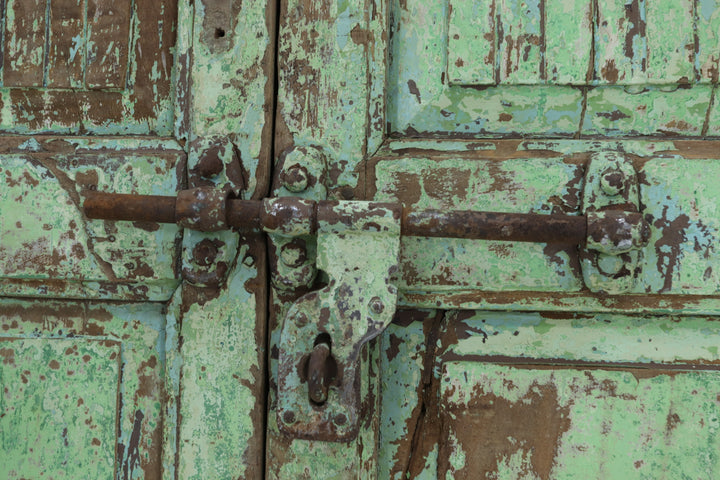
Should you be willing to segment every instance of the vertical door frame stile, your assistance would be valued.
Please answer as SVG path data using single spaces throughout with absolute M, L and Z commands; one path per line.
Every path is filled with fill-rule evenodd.
M 164 374 L 165 384 L 164 417 L 162 453 L 162 480 L 177 480 L 180 448 L 180 393 L 182 376 L 181 328 L 182 324 L 181 303 L 184 280 L 178 286 L 168 303 L 166 312 L 165 353 L 165 370 Z M 176 28 L 177 33 L 174 60 L 174 91 L 175 107 L 174 138 L 186 147 L 184 149 L 187 154 L 187 139 L 189 134 L 190 84 L 190 71 L 192 64 L 192 53 L 193 10 L 192 1 L 178 0 Z M 182 183 L 184 189 L 187 185 L 187 164 L 186 162 Z M 177 264 L 182 260 L 176 259 Z
M 6 12 L 6 8 L 7 0 L 0 0 L 0 12 L 4 13 L 0 18 L 0 87 L 4 86 L 4 60 L 5 42 Z
M 385 109 L 388 11 L 386 0 L 354 0 L 346 2 L 303 0 L 282 0 L 279 14 L 277 67 L 278 83 L 276 106 L 275 167 L 295 148 L 314 148 L 326 155 L 329 168 L 325 182 L 330 200 L 365 200 L 365 171 L 367 158 L 379 149 L 386 138 Z M 361 397 L 366 415 L 358 438 L 348 443 L 323 442 L 293 439 L 280 432 L 276 420 L 277 344 L 284 316 L 289 306 L 282 298 L 283 292 L 271 286 L 269 387 L 266 478 L 271 479 L 294 478 L 313 478 L 317 475 L 336 475 L 332 478 L 353 478 L 372 479 L 377 477 L 378 421 L 379 395 L 379 342 L 372 342 L 363 352 Z M 273 174 L 275 188 L 279 187 L 278 171 Z
M 168 304 L 166 346 L 166 379 L 167 397 L 163 479 L 192 478 L 261 478 L 264 467 L 266 382 L 267 280 L 265 240 L 262 235 L 242 235 L 231 231 L 208 234 L 185 230 L 178 270 L 184 272 L 183 281 Z M 276 0 L 254 0 L 250 2 L 234 0 L 179 0 L 175 94 L 176 101 L 175 136 L 188 154 L 185 187 L 197 186 L 198 176 L 194 169 L 208 155 L 220 156 L 226 168 L 210 181 L 220 188 L 228 188 L 241 198 L 258 199 L 265 197 L 269 186 L 274 108 Z M 207 238 L 221 246 L 216 263 L 225 263 L 227 271 L 218 275 L 219 286 L 192 283 L 186 272 L 193 269 L 193 247 Z M 243 179 L 228 173 L 233 162 L 240 163 Z M 208 35 L 206 29 L 216 30 L 216 22 L 224 22 L 217 30 L 223 34 Z

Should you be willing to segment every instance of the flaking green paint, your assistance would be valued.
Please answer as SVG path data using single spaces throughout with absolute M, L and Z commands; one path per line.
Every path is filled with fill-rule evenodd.
M 451 2 L 394 1 L 388 88 L 388 120 L 391 132 L 406 135 L 422 134 L 555 136 L 592 135 L 646 135 L 669 134 L 695 136 L 716 131 L 714 122 L 706 121 L 707 112 L 715 109 L 710 99 L 713 88 L 710 83 L 717 80 L 717 15 L 708 14 L 711 7 L 702 6 L 706 13 L 696 17 L 692 1 L 678 2 L 659 8 L 642 1 L 624 4 L 615 2 L 593 6 L 591 1 L 544 2 L 538 11 L 538 1 L 521 4 L 510 1 L 451 0 Z M 637 10 L 637 19 L 629 13 Z
M 170 142 L 163 142 L 157 150 L 157 143 L 137 141 L 92 141 L 80 139 L 70 144 L 71 153 L 47 155 L 47 144 L 23 142 L 26 153 L 0 154 L 0 171 L 6 186 L 0 195 L 1 201 L 15 205 L 5 211 L 0 222 L 1 255 L 4 259 L 0 281 L 4 294 L 42 296 L 51 293 L 88 298 L 146 298 L 152 300 L 166 300 L 178 284 L 174 268 L 179 230 L 173 225 L 150 225 L 142 229 L 131 224 L 87 220 L 80 211 L 84 191 L 90 189 L 113 192 L 158 195 L 173 195 L 180 185 L 179 171 L 184 167 L 184 153 Z M 43 280 L 57 280 L 49 291 Z M 145 154 L 135 152 L 143 147 L 155 150 Z
M 539 314 L 480 313 L 469 319 L 448 312 L 443 332 L 470 325 L 449 352 L 473 360 L 479 355 L 600 362 L 718 362 L 714 323 L 702 318 L 635 318 L 618 315 L 617 310 L 640 312 L 645 294 L 713 295 L 717 293 L 714 246 L 717 236 L 715 193 L 706 178 L 715 177 L 715 158 L 699 158 L 666 140 L 605 142 L 582 140 L 520 142 L 516 150 L 498 150 L 486 136 L 556 136 L 717 135 L 719 114 L 711 83 L 717 81 L 717 3 L 701 0 L 695 10 L 700 52 L 691 59 L 694 78 L 678 89 L 652 73 L 661 71 L 674 78 L 690 71 L 682 61 L 688 22 L 676 22 L 667 36 L 633 40 L 633 45 L 650 45 L 649 53 L 636 52 L 622 68 L 626 78 L 617 83 L 597 77 L 584 86 L 582 60 L 567 57 L 550 43 L 545 46 L 546 79 L 536 80 L 536 66 L 524 65 L 502 78 L 506 85 L 482 89 L 443 84 L 448 60 L 448 2 L 394 2 L 389 23 L 385 3 L 336 2 L 319 9 L 294 0 L 281 6 L 277 153 L 291 146 L 319 145 L 332 157 L 328 182 L 331 196 L 359 195 L 377 189 L 376 199 L 392 199 L 405 186 L 392 175 L 414 175 L 422 180 L 416 204 L 508 211 L 576 211 L 579 205 L 556 203 L 557 198 L 574 197 L 567 185 L 584 154 L 609 147 L 635 155 L 648 182 L 641 188 L 643 204 L 656 219 L 674 220 L 687 215 L 689 225 L 681 229 L 679 244 L 663 245 L 661 227 L 654 229 L 633 302 L 617 305 L 612 298 L 572 294 L 582 286 L 563 251 L 549 264 L 543 248 L 513 246 L 517 252 L 502 262 L 489 253 L 479 261 L 475 243 L 440 240 L 405 242 L 406 267 L 427 270 L 427 284 L 412 284 L 401 278 L 401 304 L 412 306 L 589 312 L 564 318 L 546 318 Z M 230 288 L 205 304 L 183 305 L 183 290 L 176 290 L 170 309 L 167 338 L 148 332 L 143 352 L 161 354 L 168 344 L 167 384 L 169 420 L 182 411 L 180 478 L 240 475 L 258 467 L 242 455 L 263 440 L 248 419 L 263 395 L 248 384 L 264 371 L 260 351 L 242 348 L 253 341 L 258 349 L 256 309 L 264 307 L 245 288 L 262 274 L 245 255 L 244 245 L 230 276 Z M 100 134 L 170 134 L 174 114 L 176 139 L 192 142 L 227 136 L 239 148 L 250 186 L 242 195 L 263 197 L 267 178 L 267 74 L 257 66 L 275 61 L 266 55 L 273 38 L 266 23 L 268 3 L 246 2 L 230 23 L 230 48 L 207 46 L 204 28 L 212 2 L 180 2 L 177 49 L 179 68 L 191 69 L 176 78 L 177 100 L 158 101 L 156 120 L 110 122 L 86 125 L 44 122 L 39 128 L 13 110 L 7 89 L 0 91 L 5 131 L 72 133 L 83 131 Z M 356 442 L 341 445 L 290 440 L 279 433 L 271 413 L 268 428 L 268 477 L 275 478 L 383 478 L 401 472 L 375 462 L 394 460 L 412 435 L 410 424 L 394 423 L 394 417 L 371 417 Z M 395 325 L 385 334 L 401 338 L 400 354 L 389 359 L 390 338 L 381 339 L 382 350 L 371 350 L 365 357 L 362 398 L 405 421 L 417 406 L 419 366 L 423 365 L 420 324 L 401 334 Z M 76 285 L 61 292 L 17 289 L 14 279 L 3 294 L 83 297 L 136 298 L 122 289 L 110 292 L 97 276 L 97 264 L 77 272 L 75 262 L 62 263 L 77 283 L 54 271 L 50 278 Z M 474 181 L 488 179 L 494 158 L 529 150 L 545 150 L 546 159 L 529 152 L 499 167 L 510 181 L 504 193 L 477 181 L 463 197 L 439 169 L 453 169 Z M 585 14 L 585 2 L 556 3 L 545 13 L 550 31 L 587 32 L 586 19 L 577 22 L 570 12 Z M 112 328 L 162 331 L 162 314 L 136 315 L 137 306 L 114 304 Z M 648 308 L 655 313 L 720 314 L 720 303 L 714 298 L 685 298 L 681 303 L 662 299 Z M 161 249 L 156 261 L 170 283 L 153 286 L 154 279 L 142 279 L 145 298 L 168 300 L 178 279 L 172 269 L 176 252 Z M 459 444 L 451 459 L 432 448 L 420 462 L 419 478 L 436 478 L 438 464 L 447 461 L 457 470 L 471 461 Z M 471 288 L 486 293 L 496 290 L 557 290 L 561 293 L 494 300 L 487 296 L 453 297 Z M 150 193 L 164 193 L 149 165 L 138 169 L 137 183 L 111 184 L 110 175 L 103 179 L 109 188 L 143 186 Z M 525 476 L 528 456 L 518 452 L 500 461 L 499 470 L 510 476 Z M 107 150 L 145 149 L 151 140 L 124 138 L 107 142 Z M 475 137 L 475 141 L 425 139 L 390 141 L 384 135 L 416 135 Z M 384 117 L 387 22 L 393 29 L 388 80 L 389 109 Z M 686 18 L 687 9 L 644 12 L 657 28 L 668 15 Z M 515 1 L 498 1 L 503 17 L 523 25 Z M 669 249 L 679 264 L 669 272 L 657 271 L 657 258 Z M 454 283 L 436 287 L 437 271 L 444 263 Z M 136 233 L 121 230 L 124 249 L 138 248 Z M 121 440 L 128 440 L 133 419 L 123 412 Z M 177 235 L 154 234 L 144 252 Z M 172 450 L 165 451 L 166 478 L 173 478 Z M 367 160 L 385 146 L 396 158 Z M 56 221 L 69 224 L 72 208 L 63 208 Z M 375 385 L 388 368 L 397 378 L 382 378 L 382 400 Z M 651 73 L 638 75 L 637 65 L 649 60 Z M 363 190 L 364 173 L 376 176 L 376 183 Z M 485 367 L 476 363 L 455 369 L 482 372 Z M 123 395 L 136 388 L 139 380 L 128 378 Z M 202 149 L 189 155 L 191 168 L 198 162 Z M 173 429 L 167 429 L 165 442 L 176 445 Z M 45 191 L 41 206 L 61 190 Z M 152 66 L 151 79 L 163 72 L 158 62 Z M 586 37 L 570 39 L 583 48 L 589 45 Z M 408 154 L 403 148 L 423 149 L 429 154 Z M 170 353 L 183 338 L 183 354 Z M 133 115 L 133 106 L 124 101 L 124 115 Z M 276 298 L 279 319 L 287 308 Z M 443 360 L 440 356 L 433 369 L 439 377 Z M 157 409 L 147 425 L 159 425 Z M 185 236 L 188 251 L 198 238 Z M 446 376 L 457 384 L 461 371 Z M 128 276 L 130 270 L 119 264 L 120 276 Z M 184 120 L 181 107 L 186 105 L 191 117 Z M 623 376 L 611 372 L 606 375 L 612 382 Z M 16 239 L 2 242 L 20 250 Z M 671 59 L 659 68 L 653 59 Z M 32 141 L 20 151 L 38 149 Z M 278 325 L 270 345 L 277 345 Z M 186 77 L 195 86 L 180 85 Z M 502 251 L 502 243 L 487 248 Z M 453 1 L 455 7 L 473 2 Z
M 32 302 L 4 299 L 0 304 L 0 350 L 4 352 L 2 367 L 3 391 L 0 402 L 0 454 L 5 460 L 1 467 L 5 478 L 31 478 L 42 472 L 57 478 L 75 478 L 86 473 L 132 479 L 146 478 L 159 472 L 163 421 L 163 379 L 165 367 L 165 322 L 163 306 L 157 303 L 131 304 L 37 300 Z
M 717 135 L 717 103 L 714 99 L 717 66 L 717 2 L 680 2 L 661 8 L 646 3 L 544 2 L 543 14 L 509 1 L 487 2 L 460 0 L 430 2 L 397 0 L 389 5 L 386 136 L 379 149 L 363 150 L 349 143 L 366 127 L 346 106 L 366 93 L 355 76 L 374 69 L 378 40 L 352 70 L 344 62 L 352 45 L 343 35 L 349 29 L 345 3 L 331 5 L 321 14 L 312 9 L 300 18 L 296 1 L 281 10 L 279 124 L 282 139 L 277 146 L 322 144 L 331 154 L 329 171 L 338 170 L 337 179 L 367 173 L 366 195 L 376 200 L 401 201 L 406 207 L 581 214 L 584 168 L 593 151 L 618 151 L 630 158 L 640 176 L 641 207 L 650 217 L 652 235 L 633 294 L 622 298 L 588 294 L 573 260 L 575 246 L 565 251 L 538 246 L 440 239 L 402 239 L 399 304 L 406 307 L 498 310 L 483 314 L 492 328 L 479 321 L 453 337 L 451 330 L 469 314 L 447 313 L 440 341 L 449 359 L 465 355 L 469 372 L 483 355 L 504 355 L 514 360 L 532 357 L 551 364 L 559 359 L 587 362 L 716 361 L 712 334 L 704 328 L 706 320 L 682 318 L 683 330 L 664 314 L 718 315 L 720 304 L 715 297 L 714 250 L 703 247 L 717 242 L 711 177 L 716 177 L 710 146 L 671 141 L 670 136 L 706 138 Z M 432 432 L 414 430 L 420 403 L 418 376 L 423 364 L 421 326 L 391 326 L 382 338 L 382 410 L 380 417 L 379 478 L 402 478 L 412 449 L 413 478 L 437 478 L 438 464 L 452 462 L 457 469 L 472 462 L 459 445 L 449 460 L 444 449 L 418 447 Z M 364 470 L 338 473 L 335 460 L 317 464 L 320 444 L 295 441 L 287 444 L 271 433 L 269 460 L 273 474 L 304 477 L 317 470 L 320 476 L 351 478 L 367 474 Z M 477 14 L 482 9 L 505 24 L 504 34 L 512 37 L 545 21 L 544 44 L 539 56 L 532 45 L 526 60 L 519 51 L 509 70 L 498 72 L 483 65 L 484 56 L 503 59 L 503 39 L 494 38 L 496 50 L 483 48 Z M 526 469 L 529 456 L 517 452 L 499 463 L 499 472 L 511 478 L 536 478 Z M 671 283 L 656 271 L 658 253 L 671 248 L 676 262 Z M 639 23 L 613 17 L 634 9 L 647 25 L 647 37 L 628 35 Z M 663 223 L 685 214 L 690 226 L 668 229 Z M 635 322 L 619 312 L 662 315 Z M 555 319 L 536 314 L 508 313 L 504 310 L 547 311 Z M 437 378 L 445 360 L 440 352 L 434 366 Z M 494 136 L 515 139 L 505 144 L 490 142 Z M 698 36 L 697 53 L 688 48 L 694 35 Z M 456 65 L 450 54 L 469 55 Z M 618 79 L 607 61 L 616 59 Z M 286 456 L 274 448 L 291 445 Z M 383 84 L 370 74 L 370 85 Z M 363 113 L 372 117 L 377 113 L 369 107 Z M 351 161 L 362 154 L 366 163 Z M 625 58 L 625 37 L 631 47 Z M 702 347 L 692 348 L 700 336 Z
M 569 479 L 585 476 L 596 478 L 621 476 L 625 478 L 656 478 L 667 475 L 679 478 L 713 476 L 719 467 L 717 453 L 720 409 L 714 392 L 717 388 L 714 371 L 689 371 L 655 375 L 645 379 L 635 371 L 567 369 L 554 370 L 520 369 L 510 366 L 463 362 L 448 362 L 444 368 L 441 391 L 443 406 L 456 422 L 451 422 L 448 449 L 451 453 L 448 463 L 453 479 L 460 475 L 464 466 L 477 467 L 479 463 L 466 433 L 460 442 L 453 442 L 453 430 L 474 406 L 473 395 L 485 395 L 512 404 L 537 402 L 539 392 L 553 391 L 557 410 L 562 412 L 557 420 L 567 426 L 559 438 L 547 438 L 548 442 L 557 442 L 550 478 Z M 547 473 L 537 470 L 539 450 L 532 450 L 522 440 L 511 437 L 506 440 L 514 454 L 499 453 L 494 445 L 496 472 L 492 475 L 497 479 L 543 478 Z M 547 413 L 543 405 L 537 405 L 538 414 Z
M 181 279 L 182 237 L 191 256 L 195 238 L 175 226 L 87 220 L 80 211 L 84 189 L 171 196 L 187 185 L 189 168 L 196 166 L 199 149 L 190 149 L 191 142 L 211 136 L 236 144 L 243 179 L 232 187 L 247 198 L 266 195 L 269 171 L 272 72 L 274 63 L 274 2 L 227 2 L 232 31 L 227 31 L 232 47 L 225 53 L 210 52 L 202 39 L 206 2 L 153 3 L 135 2 L 107 2 L 112 8 L 132 10 L 127 86 L 108 88 L 91 84 L 92 91 L 76 85 L 73 91 L 36 86 L 20 87 L 6 82 L 0 90 L 0 128 L 4 133 L 74 135 L 69 137 L 4 137 L 0 151 L 0 166 L 6 185 L 1 198 L 4 207 L 0 228 L 3 252 L 2 294 L 58 298 L 23 303 L 22 309 L 38 308 L 37 317 L 4 315 L 0 335 L 43 343 L 46 335 L 70 345 L 110 341 L 117 343 L 116 364 L 101 354 L 93 363 L 117 365 L 103 380 L 118 390 L 95 420 L 102 423 L 101 448 L 92 443 L 93 428 L 79 420 L 69 427 L 68 443 L 50 427 L 37 443 L 29 442 L 34 452 L 12 452 L 13 462 L 35 463 L 55 478 L 221 478 L 262 476 L 265 319 L 265 254 L 258 238 L 251 249 L 232 231 L 222 237 L 229 254 L 230 281 L 218 298 L 191 306 L 187 296 L 198 292 Z M 113 41 L 107 51 L 92 53 L 99 44 L 85 34 L 73 37 L 72 58 L 90 53 L 103 61 L 121 52 L 122 45 Z M 62 403 L 62 391 L 74 402 L 73 386 L 53 381 L 52 397 Z M 145 304 L 116 303 L 104 305 L 86 303 L 88 298 L 153 301 Z M 7 53 L 5 24 L 13 19 L 2 12 L 0 46 Z M 91 462 L 96 452 L 110 469 L 94 471 Z M 4 421 L 16 422 L 2 432 L 21 432 L 17 417 L 3 415 Z M 67 468 L 51 454 L 55 449 L 71 460 Z M 37 99 L 30 109 L 16 99 L 22 95 Z M 0 308 L 0 312 L 15 312 L 20 308 L 11 303 Z M 72 416 L 72 409 L 64 406 L 52 414 Z M 147 14 L 159 11 L 160 19 L 148 21 Z M 69 313 L 77 304 L 72 298 L 80 298 L 77 315 Z M 8 78 L 8 69 L 0 65 L 0 77 Z M 90 386 L 78 376 L 77 384 L 86 389 Z M 166 317 L 162 302 L 170 300 Z M 1 3 L 12 10 L 15 1 Z M 20 476 L 37 477 L 31 470 Z M 40 48 L 53 47 L 52 39 Z M 177 36 L 173 50 L 168 43 Z M 155 38 L 163 48 L 151 45 Z
M 229 275 L 227 287 L 220 296 L 202 305 L 194 304 L 182 315 L 182 378 L 179 402 L 179 417 L 181 421 L 178 441 L 180 446 L 178 472 L 179 478 L 230 478 L 259 475 L 262 459 L 258 457 L 261 447 L 258 443 L 263 434 L 255 430 L 262 405 L 257 398 L 263 385 L 262 372 L 259 367 L 265 354 L 262 339 L 263 327 L 256 325 L 256 313 L 259 309 L 256 297 L 244 288 L 245 282 L 252 281 L 258 273 L 240 263 Z M 239 253 L 241 259 L 248 253 L 245 245 Z
M 53 478 L 77 478 L 88 475 L 94 478 L 112 478 L 115 463 L 114 446 L 116 439 L 115 423 L 119 368 L 120 343 L 99 340 L 36 339 L 8 339 L 0 342 L 3 359 L 0 374 L 4 391 L 0 398 L 0 410 L 2 417 L 0 424 L 0 450 L 3 460 L 0 473 L 4 478 L 38 478 L 46 473 L 50 466 L 64 467 L 57 470 Z M 69 356 L 62 354 L 73 347 L 78 347 L 77 355 Z M 93 429 L 87 428 L 85 422 L 93 424 Z M 84 451 L 79 457 L 77 451 Z

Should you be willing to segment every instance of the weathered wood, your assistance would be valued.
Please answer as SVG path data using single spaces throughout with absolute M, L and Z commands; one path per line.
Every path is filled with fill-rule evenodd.
M 718 63 L 720 56 L 720 1 L 714 0 L 697 0 L 695 6 L 695 16 L 697 24 L 696 28 L 697 42 L 697 52 L 695 64 L 696 72 L 700 82 L 707 83 L 717 83 L 719 78 L 718 73 Z
M 86 0 L 50 0 L 48 40 L 47 71 L 45 85 L 50 88 L 81 88 L 85 86 L 84 75 L 86 51 L 87 44 L 84 37 L 84 30 L 86 6 Z
M 490 85 L 496 82 L 495 74 L 496 56 L 495 2 L 491 2 L 471 0 L 451 0 L 449 4 L 448 40 L 448 78 L 450 84 L 469 85 Z
M 646 74 L 648 83 L 653 84 L 691 84 L 695 82 L 696 31 L 695 0 L 683 0 L 678 1 L 658 3 L 653 1 L 647 1 L 646 6 L 647 39 L 648 49 Z
M 700 137 L 711 105 L 712 87 L 709 85 L 698 85 L 690 89 L 679 89 L 672 91 L 665 91 L 660 87 L 641 87 L 642 91 L 630 95 L 621 87 L 600 87 L 587 92 L 586 109 L 581 131 L 582 135 L 649 135 L 668 134 Z
M 229 274 L 226 288 L 215 292 L 185 284 L 182 289 L 180 315 L 182 342 L 182 376 L 180 380 L 177 478 L 262 478 L 264 461 L 265 419 L 266 360 L 265 341 L 266 332 L 267 292 L 265 240 L 256 235 L 240 247 L 236 267 Z
M 183 241 L 188 254 L 182 261 L 184 270 L 193 268 L 191 251 L 197 245 L 210 237 L 230 253 L 224 259 L 228 279 L 217 288 L 194 286 L 187 279 L 178 291 L 173 303 L 182 341 L 178 363 L 177 395 L 169 406 L 178 414 L 179 430 L 166 434 L 166 441 L 178 440 L 178 457 L 166 459 L 165 478 L 262 478 L 264 464 L 266 389 L 266 337 L 268 293 L 265 240 L 259 236 L 242 237 L 233 231 L 212 235 L 185 230 Z M 266 197 L 268 188 L 271 163 L 276 10 L 274 1 L 197 1 L 180 3 L 177 42 L 178 71 L 176 97 L 179 106 L 174 127 L 177 136 L 187 141 L 189 183 L 194 186 L 199 182 L 230 188 L 247 199 Z M 140 23 L 138 54 L 153 55 L 153 61 L 138 69 L 138 77 L 150 79 L 172 57 L 154 51 L 146 42 L 146 37 L 158 38 L 158 24 L 163 28 L 162 35 L 172 35 L 169 19 L 158 18 L 145 24 Z M 209 156 L 222 162 L 223 170 L 211 179 L 199 175 L 199 164 Z M 154 0 L 137 0 L 139 8 L 148 8 Z
M 156 135 L 169 135 L 173 132 L 174 113 L 173 89 L 174 49 L 177 33 L 176 20 L 179 1 L 173 0 L 164 5 L 159 5 L 154 0 L 135 0 L 134 7 L 137 14 L 134 21 L 132 53 L 132 60 L 129 70 L 129 78 L 130 90 L 123 99 L 123 109 L 129 113 L 129 120 L 139 126 L 149 123 L 155 123 L 153 130 Z M 119 123 L 118 127 L 122 127 L 124 123 L 128 123 L 127 119 Z
M 596 55 L 596 64 L 600 70 L 594 73 L 601 83 L 632 85 L 636 84 L 661 84 L 694 83 L 695 29 L 694 2 L 690 0 L 659 4 L 642 0 L 635 0 L 629 3 L 619 1 L 598 2 L 595 51 Z
M 594 11 L 593 7 L 594 3 L 590 0 L 569 2 L 549 0 L 543 0 L 544 10 L 545 32 L 544 38 L 545 46 L 544 54 L 545 60 L 545 77 L 548 84 L 569 84 L 580 85 L 588 83 L 592 78 L 592 74 L 594 67 L 591 55 L 594 41 L 593 34 Z
M 147 223 L 122 223 L 90 221 L 80 213 L 84 190 L 139 192 L 163 192 L 173 196 L 181 184 L 185 155 L 175 142 L 124 138 L 111 139 L 75 138 L 72 142 L 56 137 L 46 137 L 39 141 L 22 137 L 4 137 L 0 149 L 5 187 L 0 194 L 0 203 L 13 206 L 3 208 L 3 221 L 0 228 L 0 295 L 42 295 L 135 300 L 167 300 L 178 284 L 173 259 L 178 253 L 176 238 L 178 231 L 176 226 Z
M 521 2 L 514 0 L 496 0 L 496 35 L 498 47 L 497 70 L 497 79 L 499 83 L 520 84 L 530 84 L 543 83 L 545 76 L 543 51 L 545 47 L 544 30 L 544 6 L 542 0 L 529 0 Z
M 91 89 L 102 88 L 124 88 L 126 81 L 130 33 L 131 6 L 133 2 L 127 1 L 120 2 L 109 0 L 87 0 L 87 46 L 85 79 L 87 87 Z
M 46 34 L 46 0 L 7 0 L 5 7 L 4 53 L 3 58 L 3 86 L 31 87 L 43 86 L 45 58 Z
M 330 154 L 331 167 L 327 181 L 331 198 L 361 198 L 364 193 L 364 159 L 368 153 L 377 149 L 384 137 L 384 79 L 387 38 L 387 5 L 383 2 L 352 2 L 339 4 L 299 0 L 281 3 L 278 62 L 279 85 L 275 148 L 280 158 L 297 146 L 314 145 Z M 313 442 L 293 439 L 281 433 L 276 423 L 275 386 L 278 379 L 273 375 L 270 380 L 271 384 L 268 417 L 267 478 L 309 478 L 320 477 L 374 478 L 376 474 L 379 417 L 370 417 L 362 426 L 358 438 L 348 443 Z M 370 348 L 363 351 L 361 364 L 363 369 L 361 401 L 368 410 L 377 411 L 378 393 L 377 351 Z M 278 290 L 273 288 L 270 325 L 273 341 L 270 351 L 277 351 L 277 342 L 284 315 L 290 305 Z M 277 353 L 271 357 L 270 373 L 277 371 Z
M 165 362 L 165 317 L 162 304 L 156 303 L 135 304 L 89 303 L 81 301 L 19 300 L 3 299 L 0 304 L 0 379 L 4 387 L 3 400 L 0 404 L 0 428 L 2 432 L 0 474 L 1 478 L 39 478 L 57 473 L 74 478 L 136 478 L 159 479 L 161 471 L 161 463 Z
M 3 71 L 5 81 L 0 91 L 0 130 L 12 133 L 115 134 L 171 135 L 174 128 L 173 73 L 177 9 L 177 0 L 126 0 L 115 2 L 87 0 L 59 0 L 47 3 L 48 7 L 33 25 L 47 21 L 42 30 L 42 47 L 38 52 L 41 73 L 36 81 L 32 75 L 21 74 L 22 82 L 8 81 L 8 73 L 18 61 L 13 60 L 21 47 L 27 53 L 26 43 L 35 38 L 35 32 L 18 30 L 13 4 L 7 6 L 8 15 L 5 23 Z M 28 85 L 30 79 L 33 87 L 49 88 L 20 88 L 16 85 Z M 13 38 L 8 37 L 8 28 L 13 28 Z

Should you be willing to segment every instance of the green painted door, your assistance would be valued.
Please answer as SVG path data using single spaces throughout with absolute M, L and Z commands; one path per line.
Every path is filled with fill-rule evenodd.
M 717 100 L 720 6 L 713 0 L 643 1 L 289 0 L 275 1 L 0 0 L 0 174 L 5 182 L 0 193 L 0 473 L 3 478 L 607 478 L 713 478 L 720 475 L 716 445 L 720 410 L 717 373 L 718 260 L 720 151 Z M 172 196 L 183 188 L 214 186 L 234 197 L 298 196 L 313 200 L 376 200 L 418 210 L 510 212 L 601 219 L 618 211 L 620 225 L 634 213 L 644 227 L 627 246 L 604 242 L 602 232 L 579 245 L 403 236 L 392 284 L 398 308 L 392 324 L 359 353 L 357 434 L 338 442 L 296 438 L 286 432 L 303 418 L 278 414 L 279 355 L 296 345 L 340 342 L 318 328 L 312 338 L 283 343 L 281 332 L 294 304 L 350 264 L 356 281 L 382 285 L 372 267 L 385 261 L 381 240 L 367 246 L 344 230 L 282 238 L 230 231 L 202 233 L 147 221 L 117 222 L 87 219 L 80 208 L 89 191 Z M 391 307 L 362 292 L 378 315 Z M 340 292 L 333 307 L 352 303 L 354 291 Z M 302 408 L 320 416 L 329 408 L 317 401 Z M 349 417 L 338 413 L 332 421 L 345 426 Z
M 262 474 L 266 300 L 264 239 L 227 232 L 204 234 L 147 221 L 117 222 L 87 219 L 81 208 L 88 191 L 172 196 L 187 186 L 214 185 L 242 198 L 264 196 L 269 172 L 274 38 L 274 7 L 268 2 L 105 0 L 2 0 L 0 4 L 0 203 L 0 475 L 5 479 L 259 478 Z
M 715 478 L 720 476 L 717 317 L 720 312 L 719 242 L 720 117 L 717 105 L 720 5 L 713 0 L 646 1 L 382 0 L 319 1 L 287 0 L 280 3 L 275 195 L 401 203 L 408 209 L 461 210 L 576 216 L 610 211 L 639 212 L 646 225 L 645 240 L 623 251 L 587 246 L 441 238 L 402 237 L 397 275 L 398 311 L 392 324 L 363 350 L 359 396 L 362 413 L 357 438 L 336 442 L 292 438 L 285 433 L 298 421 L 276 398 L 287 380 L 277 374 L 277 352 L 286 350 L 281 324 L 291 317 L 286 269 L 274 274 L 271 316 L 271 379 L 267 452 L 267 478 L 484 478 L 491 479 L 656 478 Z M 288 180 L 298 164 L 319 175 L 309 190 Z M 352 262 L 364 253 L 337 246 L 329 262 Z M 316 402 L 309 408 L 317 413 L 328 407 Z M 340 394 L 331 385 L 328 399 Z

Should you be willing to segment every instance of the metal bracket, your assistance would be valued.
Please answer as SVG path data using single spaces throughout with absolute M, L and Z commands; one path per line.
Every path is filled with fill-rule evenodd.
M 190 143 L 188 151 L 188 182 L 191 189 L 179 192 L 175 220 L 186 229 L 183 239 L 182 273 L 184 280 L 197 287 L 217 288 L 223 283 L 238 251 L 239 235 L 227 229 L 225 221 L 226 215 L 224 204 L 230 195 L 239 196 L 246 188 L 247 183 L 244 176 L 244 171 L 238 148 L 230 137 L 213 136 L 196 138 Z
M 286 233 L 283 228 L 273 229 L 265 229 L 269 236 L 269 254 L 273 285 L 280 291 L 291 296 L 306 293 L 312 286 L 317 275 L 316 260 L 316 238 L 308 232 L 302 235 L 295 232 Z M 326 177 L 327 154 L 318 146 L 307 146 L 305 147 L 295 147 L 283 153 L 280 157 L 278 172 L 274 182 L 273 194 L 278 197 L 298 198 L 297 209 L 304 200 L 323 200 L 327 198 Z M 303 221 L 297 211 L 269 212 L 265 215 L 277 216 L 282 214 L 296 219 L 297 228 Z M 269 208 L 274 208 L 275 204 L 269 204 Z
M 631 290 L 639 273 L 641 249 L 647 242 L 650 232 L 640 213 L 638 178 L 632 162 L 619 152 L 600 152 L 593 154 L 588 164 L 583 195 L 583 212 L 587 218 L 587 239 L 580 252 L 584 282 L 588 289 L 594 292 L 610 294 L 621 294 Z
M 391 322 L 396 308 L 397 290 L 390 280 L 398 268 L 401 208 L 384 204 L 352 202 L 325 202 L 317 208 L 317 267 L 328 275 L 328 284 L 320 290 L 306 294 L 294 303 L 285 317 L 279 344 L 278 394 L 277 418 L 281 430 L 298 438 L 332 441 L 349 441 L 358 434 L 361 413 L 359 381 L 360 353 L 364 344 L 381 333 Z

